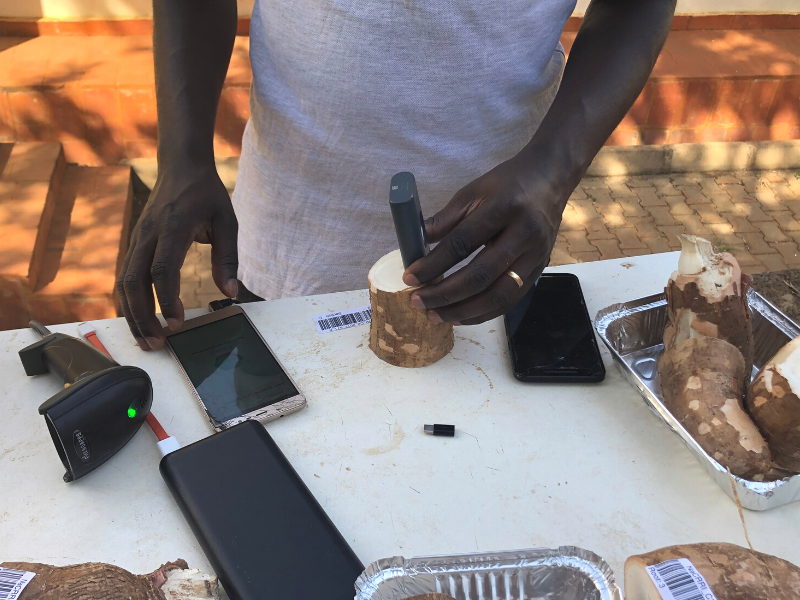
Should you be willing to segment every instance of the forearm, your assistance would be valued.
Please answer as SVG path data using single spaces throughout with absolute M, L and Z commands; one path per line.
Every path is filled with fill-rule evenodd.
M 570 191 L 577 185 L 594 157 L 637 98 L 646 83 L 669 31 L 675 8 L 675 0 L 592 0 L 569 56 L 560 88 L 550 109 L 534 137 L 524 150 L 534 162 L 548 161 L 552 174 L 558 174 L 559 180 L 552 183 Z
M 236 0 L 153 0 L 155 78 L 158 118 L 158 162 L 163 165 L 179 162 L 191 164 L 213 164 L 213 139 L 216 114 L 236 35 L 237 15 Z

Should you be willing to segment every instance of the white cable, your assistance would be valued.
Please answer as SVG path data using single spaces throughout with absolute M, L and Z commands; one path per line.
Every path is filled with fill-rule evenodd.
M 85 338 L 88 334 L 92 333 L 96 334 L 96 330 L 92 324 L 87 322 L 82 322 L 84 323 L 79 324 L 77 329 L 80 336 Z

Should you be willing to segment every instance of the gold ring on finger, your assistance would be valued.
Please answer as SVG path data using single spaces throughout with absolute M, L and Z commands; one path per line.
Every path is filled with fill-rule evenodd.
M 508 275 L 518 284 L 519 288 L 522 288 L 524 284 L 522 279 L 518 274 L 511 270 L 509 270 L 505 272 Z

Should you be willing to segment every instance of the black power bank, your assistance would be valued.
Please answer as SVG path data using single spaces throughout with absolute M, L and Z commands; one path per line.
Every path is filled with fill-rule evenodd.
M 231 600 L 353 600 L 354 583 L 364 567 L 262 425 L 254 421 L 247 421 L 165 456 L 160 463 L 161 473 Z

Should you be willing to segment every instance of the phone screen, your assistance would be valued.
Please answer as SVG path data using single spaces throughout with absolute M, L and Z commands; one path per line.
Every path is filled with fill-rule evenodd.
M 222 423 L 294 396 L 299 393 L 244 314 L 236 314 L 229 317 L 168 336 L 169 344 L 197 392 L 211 417 L 217 422 Z
M 594 334 L 578 279 L 572 274 L 544 274 L 518 305 L 506 315 L 506 327 L 514 373 L 517 378 L 524 381 L 602 381 L 605 371 Z

